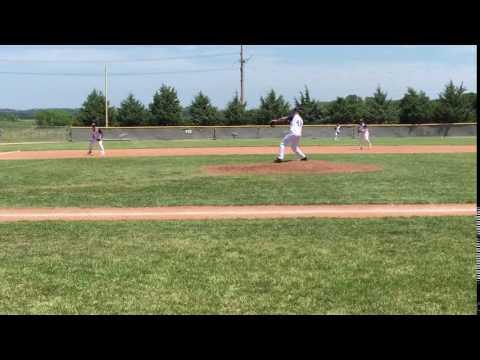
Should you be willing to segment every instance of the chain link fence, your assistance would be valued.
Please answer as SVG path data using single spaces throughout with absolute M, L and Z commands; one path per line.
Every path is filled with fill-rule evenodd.
M 279 138 L 288 132 L 288 126 L 277 126 L 273 128 L 266 126 L 212 126 L 208 127 L 194 126 L 173 126 L 169 127 L 118 127 L 102 128 L 105 135 L 105 140 L 126 141 L 159 140 L 213 139 L 250 139 Z M 429 136 L 434 137 L 461 136 L 476 136 L 476 124 L 469 123 L 465 124 L 430 124 L 396 125 L 369 125 L 371 137 L 416 137 Z M 303 138 L 333 138 L 335 125 L 306 125 L 303 130 Z M 88 141 L 90 129 L 86 127 L 72 127 L 71 141 Z M 351 124 L 342 126 L 342 137 L 357 138 L 357 125 Z
M 0 124 L 0 143 L 17 143 L 40 142 L 65 142 L 73 140 L 70 126 L 33 126 L 29 127 L 4 124 Z

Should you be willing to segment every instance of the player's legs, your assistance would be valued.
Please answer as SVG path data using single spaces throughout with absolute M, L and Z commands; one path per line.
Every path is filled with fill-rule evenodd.
M 298 136 L 293 136 L 291 140 L 291 147 L 294 153 L 295 152 L 300 158 L 301 159 L 305 159 L 306 157 L 306 156 L 302 151 L 299 146 L 300 137 Z
M 363 146 L 365 141 L 365 137 L 364 133 L 361 133 L 359 138 L 360 144 L 360 150 L 363 150 Z
M 368 144 L 368 147 L 371 148 L 372 146 L 372 145 L 369 138 L 369 134 L 368 130 L 365 134 L 365 139 Z
M 99 140 L 98 143 L 100 150 L 101 157 L 102 156 L 104 156 L 105 152 L 103 145 L 103 141 L 101 140 Z
M 285 160 L 284 159 L 285 153 L 285 146 L 287 146 L 291 144 L 292 139 L 293 135 L 291 134 L 287 134 L 282 140 L 279 147 L 279 153 L 277 159 L 281 161 Z
M 90 140 L 89 144 L 88 153 L 89 155 L 92 154 L 93 146 L 93 140 Z
M 366 138 L 365 133 L 362 133 L 361 138 L 361 144 L 360 148 L 363 149 L 363 146 L 366 145 Z

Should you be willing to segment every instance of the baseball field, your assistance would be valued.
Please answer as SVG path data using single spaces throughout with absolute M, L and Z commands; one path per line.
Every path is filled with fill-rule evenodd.
M 272 164 L 280 139 L 105 142 L 106 157 L 86 156 L 87 143 L 0 144 L 0 313 L 7 314 L 474 314 L 476 309 L 475 270 L 476 138 L 379 138 L 374 140 L 374 148 L 360 151 L 354 139 L 340 141 L 304 139 L 301 144 L 310 161 L 300 162 L 287 150 L 288 163 Z

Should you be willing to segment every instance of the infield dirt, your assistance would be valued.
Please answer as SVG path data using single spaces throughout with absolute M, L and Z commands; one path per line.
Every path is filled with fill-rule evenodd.
M 61 220 L 70 221 L 115 221 L 138 220 L 199 220 L 222 219 L 249 219 L 272 218 L 373 218 L 396 217 L 429 216 L 475 216 L 475 204 L 423 204 L 393 205 L 385 204 L 383 205 L 308 205 L 294 206 L 290 205 L 246 206 L 188 206 L 145 208 L 15 208 L 10 209 L 6 208 L 0 209 L 0 222 Z
M 203 170 L 210 174 L 221 175 L 254 174 L 288 174 L 292 173 L 313 174 L 342 173 L 365 172 L 378 171 L 382 170 L 380 166 L 369 164 L 341 163 L 315 160 L 315 161 L 310 160 L 308 161 L 288 161 L 277 164 L 272 163 L 268 164 L 263 163 L 226 165 L 213 165 L 203 167 Z
M 197 156 L 220 155 L 262 155 L 271 154 L 274 158 L 278 151 L 278 147 L 266 146 L 268 147 L 221 147 L 199 148 L 161 148 L 139 149 L 106 149 L 106 157 L 144 157 L 167 156 Z M 476 145 L 418 145 L 416 146 L 374 146 L 373 148 L 361 150 L 355 146 L 306 146 L 302 148 L 307 155 L 312 154 L 393 154 L 448 153 L 471 153 L 476 152 Z M 32 151 L 0 152 L 0 160 L 18 160 L 83 158 L 89 157 L 86 150 L 50 150 L 46 151 Z M 94 157 L 98 157 L 98 151 Z

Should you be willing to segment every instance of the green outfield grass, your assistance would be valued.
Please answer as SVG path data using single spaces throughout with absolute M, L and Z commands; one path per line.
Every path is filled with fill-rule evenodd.
M 476 153 L 466 154 L 422 154 L 400 155 L 393 154 L 313 155 L 309 159 L 374 164 L 381 166 L 383 171 L 363 173 L 318 175 L 313 174 L 257 175 L 216 176 L 207 174 L 200 168 L 205 165 L 224 164 L 271 163 L 275 155 L 175 157 L 99 158 L 44 160 L 0 161 L 0 207 L 62 207 L 66 206 L 83 207 L 131 207 L 193 205 L 324 204 L 387 203 L 474 203 L 476 199 Z
M 270 139 L 248 139 L 226 140 L 161 140 L 139 141 L 104 141 L 106 149 L 143 148 L 163 148 L 202 147 L 220 147 L 243 146 L 278 146 L 281 138 L 274 138 Z M 476 144 L 476 137 L 448 137 L 444 138 L 438 137 L 391 138 L 387 137 L 377 138 L 373 137 L 372 141 L 374 145 L 472 145 Z M 0 152 L 5 151 L 15 151 L 19 150 L 24 151 L 53 150 L 84 150 L 88 148 L 88 143 L 86 142 L 66 142 L 51 144 L 30 144 L 12 145 L 0 142 Z M 358 139 L 346 138 L 346 137 L 336 141 L 329 139 L 302 139 L 301 145 L 306 146 L 316 145 L 335 146 L 356 146 L 359 144 Z
M 473 217 L 429 218 L 358 220 L 335 220 L 331 219 L 153 222 L 78 223 L 58 222 L 0 224 L 0 313 L 5 314 L 474 314 L 476 302 L 475 285 L 475 226 Z

